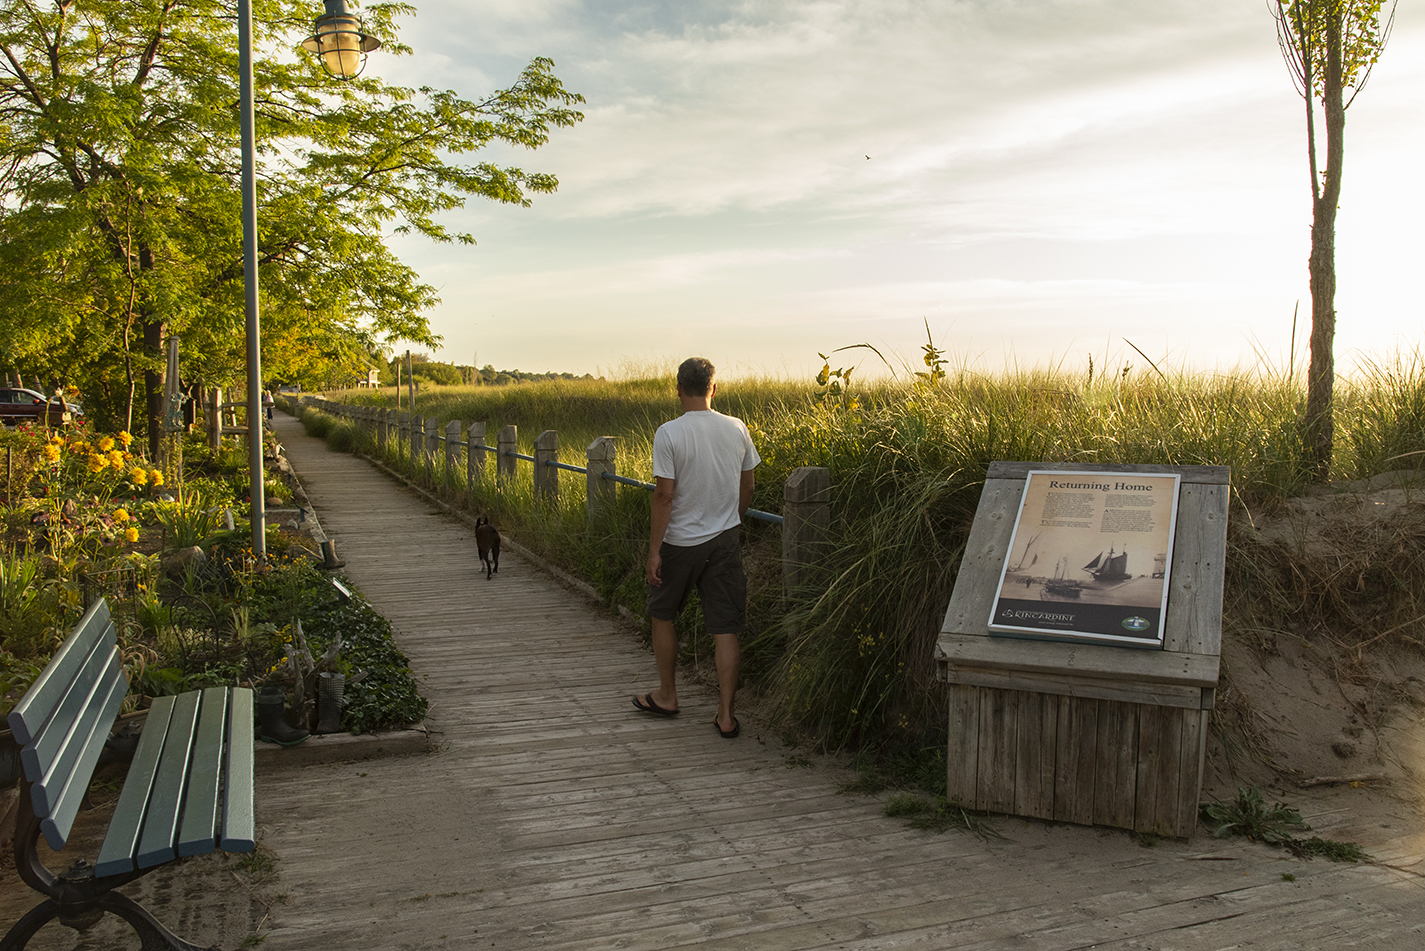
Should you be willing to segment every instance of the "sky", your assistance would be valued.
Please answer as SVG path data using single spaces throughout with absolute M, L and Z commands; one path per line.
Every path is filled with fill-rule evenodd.
M 833 349 L 870 342 L 900 374 L 918 360 L 928 333 L 954 364 L 983 369 L 1144 365 L 1130 343 L 1163 368 L 1222 370 L 1292 366 L 1293 311 L 1297 306 L 1295 367 L 1307 360 L 1310 193 L 1303 104 L 1289 80 L 1265 0 L 429 0 L 402 27 L 413 57 L 371 56 L 367 68 L 396 83 L 451 88 L 471 98 L 510 84 L 531 57 L 550 56 L 565 86 L 586 96 L 585 120 L 536 151 L 492 148 L 479 158 L 557 174 L 561 186 L 526 209 L 473 199 L 445 221 L 477 238 L 475 248 L 393 236 L 391 245 L 443 298 L 429 316 L 447 362 L 611 375 L 670 368 L 687 355 L 708 356 L 724 375 L 810 376 Z M 1347 116 L 1344 187 L 1337 231 L 1337 362 L 1341 370 L 1414 352 L 1425 314 L 1416 286 L 1425 250 L 1425 175 L 1425 3 L 1402 0 L 1390 45 Z M 833 366 L 859 364 L 861 374 L 886 372 L 875 357 L 857 349 L 833 356 Z

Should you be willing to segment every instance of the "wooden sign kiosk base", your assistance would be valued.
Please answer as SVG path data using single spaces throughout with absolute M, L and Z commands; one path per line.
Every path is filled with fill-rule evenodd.
M 1158 835 L 1190 839 L 1196 826 L 1208 727 L 1218 676 L 1230 469 L 1224 467 L 1108 466 L 997 461 L 991 465 L 936 650 L 941 679 L 947 683 L 949 706 L 948 801 L 977 810 L 1128 829 Z M 988 624 L 1028 471 L 1053 470 L 1182 474 L 1162 651 L 989 636 Z

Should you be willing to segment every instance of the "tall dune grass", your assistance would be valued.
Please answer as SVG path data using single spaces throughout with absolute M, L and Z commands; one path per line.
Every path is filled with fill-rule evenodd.
M 716 408 L 746 420 L 762 457 L 754 507 L 779 512 L 784 479 L 799 465 L 826 466 L 832 482 L 833 538 L 813 593 L 788 601 L 780 596 L 780 538 L 775 527 L 752 523 L 747 532 L 751 625 L 744 643 L 745 675 L 787 719 L 825 747 L 899 751 L 936 748 L 945 725 L 940 692 L 934 685 L 932 651 L 989 463 L 996 460 L 1231 466 L 1234 511 L 1277 507 L 1312 485 L 1312 469 L 1298 420 L 1306 402 L 1302 383 L 1274 373 L 1126 373 L 1092 378 L 1059 371 L 1023 370 L 992 376 L 959 371 L 933 386 L 887 382 L 854 390 L 857 406 L 815 404 L 810 381 L 732 380 L 719 385 Z M 491 442 L 499 426 L 517 424 L 523 453 L 542 429 L 559 431 L 562 461 L 583 464 L 583 448 L 598 435 L 619 437 L 619 472 L 648 480 L 653 430 L 678 412 L 672 375 L 615 381 L 555 381 L 504 387 L 443 388 L 419 395 L 415 411 L 443 420 L 487 421 Z M 504 529 L 554 561 L 590 579 L 607 598 L 641 610 L 649 502 L 644 491 L 620 486 L 616 510 L 594 527 L 585 523 L 582 479 L 565 473 L 559 506 L 536 504 L 525 463 L 518 480 L 502 487 L 493 482 L 493 461 L 474 493 L 476 506 L 495 515 Z M 1425 455 L 1425 366 L 1418 351 L 1381 363 L 1338 385 L 1336 477 L 1359 479 L 1390 469 L 1414 467 Z M 689 654 L 708 657 L 712 647 L 692 606 L 680 621 Z M 1260 584 L 1269 575 L 1229 564 L 1229 582 Z M 464 474 L 459 472 L 457 494 L 465 495 Z

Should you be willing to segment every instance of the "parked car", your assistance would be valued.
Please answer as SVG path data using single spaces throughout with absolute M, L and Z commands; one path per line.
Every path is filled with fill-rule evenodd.
M 48 425 L 57 426 L 80 417 L 84 414 L 78 406 L 58 399 L 48 400 L 42 393 L 22 388 L 0 388 L 0 422 L 6 425 L 15 425 L 28 422 L 40 422 L 48 410 Z

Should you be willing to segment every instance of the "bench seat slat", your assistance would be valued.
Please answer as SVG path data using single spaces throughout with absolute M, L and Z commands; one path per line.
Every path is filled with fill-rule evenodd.
M 216 687 L 204 689 L 201 694 L 198 724 L 194 739 L 182 809 L 182 817 L 176 852 L 180 857 L 204 854 L 215 850 L 218 840 L 219 792 L 223 764 L 222 760 L 228 710 L 227 688 Z
M 195 691 L 180 695 L 176 698 L 144 824 L 136 859 L 138 868 L 149 868 L 176 858 L 175 843 L 193 736 L 197 721 L 199 693 Z
M 48 721 L 37 730 L 33 741 L 22 748 L 21 761 L 31 781 L 47 786 L 66 778 L 67 770 L 56 773 L 56 768 L 67 758 L 72 763 L 75 752 L 71 744 L 77 740 L 81 742 L 87 737 L 92 724 L 79 722 L 96 714 L 91 705 L 95 698 L 107 696 L 109 686 L 108 679 L 120 675 L 116 649 L 99 643 L 85 660 L 75 679 L 60 700 Z
M 137 850 L 148 802 L 156 775 L 175 701 L 174 696 L 156 698 L 148 711 L 138 746 L 124 782 L 121 794 L 96 863 L 95 874 L 99 877 L 133 871 L 135 867 L 134 857 Z
M 57 850 L 63 848 L 88 786 L 110 728 L 127 693 L 128 685 L 120 670 L 120 676 L 107 680 L 109 693 L 96 701 L 97 716 L 88 719 L 90 732 L 88 738 L 77 738 L 73 745 L 78 751 L 73 767 L 50 814 L 41 821 L 41 830 L 50 846 Z M 113 662 L 117 668 L 118 660 L 116 656 Z M 31 788 L 39 788 L 37 783 Z
M 256 849 L 254 795 L 254 723 L 253 690 L 246 688 L 238 688 L 231 691 L 228 730 L 227 761 L 224 774 L 223 826 L 220 844 L 222 849 L 229 852 L 250 852 Z
M 44 670 L 9 714 L 8 721 L 17 744 L 23 746 L 30 744 L 63 698 L 76 674 L 93 651 L 97 643 L 116 644 L 116 637 L 106 599 L 99 599 L 91 606 L 74 631 L 54 655 Z

